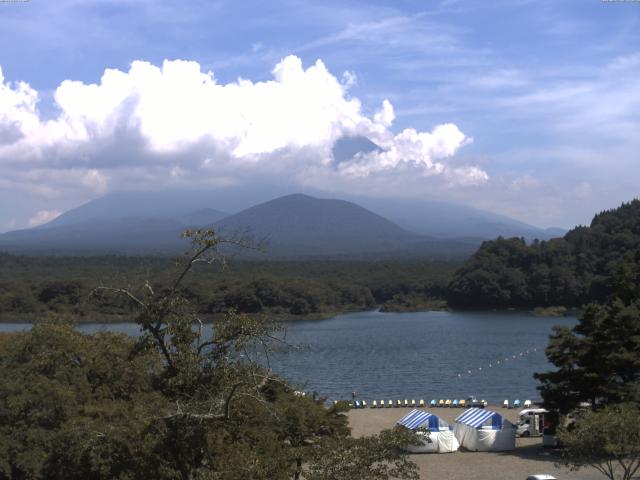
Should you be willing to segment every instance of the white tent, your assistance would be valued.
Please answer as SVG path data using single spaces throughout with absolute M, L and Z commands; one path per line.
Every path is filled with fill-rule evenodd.
M 498 413 L 488 410 L 477 408 L 471 408 L 459 416 L 455 419 L 454 432 L 455 436 L 462 447 L 472 451 L 498 451 L 511 450 L 515 449 L 515 436 L 516 430 L 513 424 L 506 420 Z
M 457 451 L 459 447 L 459 443 L 456 439 L 451 426 L 435 415 L 427 412 L 414 409 L 396 423 L 416 432 L 420 436 L 424 438 L 421 445 L 408 445 L 407 450 L 414 453 L 448 453 Z

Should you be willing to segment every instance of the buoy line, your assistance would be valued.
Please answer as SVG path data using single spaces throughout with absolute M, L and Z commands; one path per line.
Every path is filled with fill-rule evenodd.
M 544 349 L 538 347 L 534 347 L 529 349 L 519 352 L 515 354 L 505 356 L 505 357 L 491 362 L 487 365 L 482 366 L 464 370 L 456 374 L 454 374 L 454 378 L 462 378 L 466 376 L 477 374 L 487 370 L 491 368 L 496 368 L 500 366 L 520 359 Z

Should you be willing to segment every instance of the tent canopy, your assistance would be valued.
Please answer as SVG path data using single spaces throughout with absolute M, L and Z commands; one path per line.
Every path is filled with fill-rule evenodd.
M 414 431 L 420 428 L 428 428 L 428 433 L 418 430 L 416 433 L 423 439 L 414 445 L 407 445 L 406 451 L 417 453 L 448 453 L 457 451 L 459 447 L 459 443 L 454 434 L 452 427 L 435 415 L 430 413 L 413 409 L 396 423 Z
M 441 428 L 452 429 L 449 425 L 438 417 L 428 412 L 416 410 L 414 409 L 401 419 L 397 423 L 406 427 L 412 430 L 422 427 L 426 427 L 431 431 L 437 431 Z
M 457 417 L 455 422 L 475 428 L 482 428 L 490 420 L 492 429 L 499 430 L 503 428 L 503 417 L 496 412 L 489 410 L 477 408 L 471 408 Z

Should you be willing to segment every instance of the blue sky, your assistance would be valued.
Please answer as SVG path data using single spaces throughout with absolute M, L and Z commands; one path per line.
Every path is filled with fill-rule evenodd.
M 596 0 L 558 0 L 304 2 L 64 0 L 50 2 L 0 3 L 0 65 L 3 77 L 0 101 L 0 231 L 36 225 L 65 210 L 115 189 L 214 188 L 218 185 L 280 183 L 293 190 L 313 189 L 334 197 L 347 193 L 446 199 L 502 213 L 541 226 L 570 226 L 589 221 L 593 213 L 639 195 L 640 173 L 640 2 L 611 2 Z M 381 146 L 383 153 L 368 154 L 338 165 L 331 157 L 331 143 L 343 135 L 365 135 Z M 103 77 L 106 69 L 121 70 L 110 82 Z M 305 111 L 312 118 L 290 121 Z

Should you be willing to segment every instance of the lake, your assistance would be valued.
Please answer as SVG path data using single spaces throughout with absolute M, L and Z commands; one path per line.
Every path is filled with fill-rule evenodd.
M 305 347 L 285 354 L 278 354 L 272 360 L 273 371 L 304 385 L 305 391 L 316 391 L 330 399 L 350 398 L 354 389 L 361 399 L 416 399 L 464 398 L 472 394 L 495 404 L 505 399 L 536 400 L 540 398 L 532 374 L 552 368 L 543 354 L 553 325 L 573 326 L 577 318 L 537 317 L 521 312 L 434 312 L 400 313 L 360 312 L 341 315 L 325 320 L 287 322 L 287 341 Z M 82 324 L 78 329 L 88 332 L 107 329 L 135 335 L 139 332 L 136 324 Z M 30 328 L 25 324 L 0 324 L 0 331 Z

